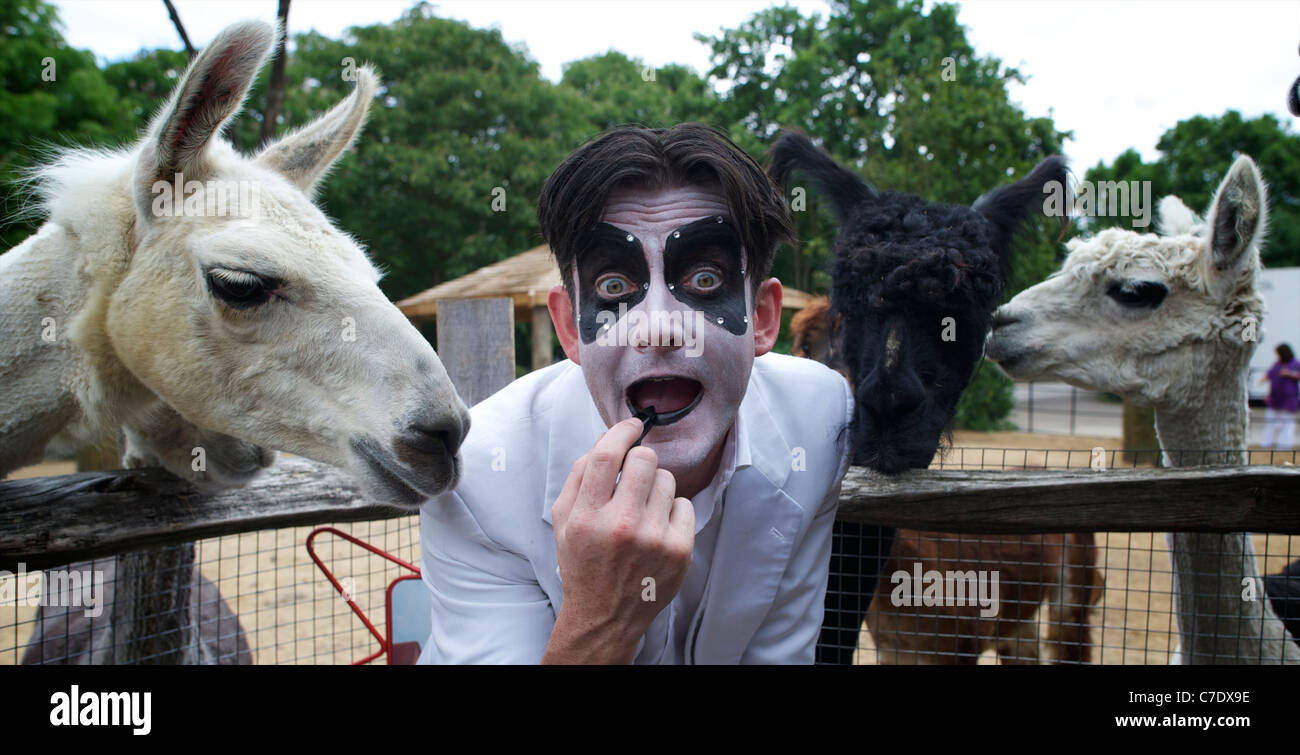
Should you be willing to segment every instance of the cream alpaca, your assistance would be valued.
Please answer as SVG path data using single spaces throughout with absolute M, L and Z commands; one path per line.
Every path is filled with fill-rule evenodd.
M 1255 287 L 1259 263 L 1258 245 L 1267 227 L 1266 189 L 1253 161 L 1241 155 L 1220 184 L 1204 225 L 1174 196 L 1160 203 L 1161 236 L 1111 229 L 1069 243 L 1070 253 L 1061 271 L 1015 297 L 996 314 L 987 353 L 1017 380 L 1060 379 L 1082 388 L 1114 392 L 1135 403 L 1153 407 L 1165 465 L 1243 464 L 1248 416 L 1246 397 L 1249 362 L 1264 309 Z M 1250 536 L 1172 533 L 1170 539 L 1181 646 L 1188 663 L 1300 663 L 1300 653 L 1266 601 Z M 1243 600 L 1243 584 L 1255 582 L 1255 600 Z
M 412 507 L 457 483 L 457 449 L 468 427 L 468 415 L 432 348 L 379 290 L 379 274 L 355 241 L 332 225 L 309 198 L 321 179 L 360 131 L 379 80 L 370 68 L 358 69 L 354 92 L 325 115 L 248 159 L 218 137 L 221 129 L 238 111 L 277 34 L 270 24 L 247 22 L 230 26 L 197 58 L 140 143 L 121 151 L 72 150 L 35 176 L 48 220 L 37 233 L 0 259 L 0 475 L 59 452 L 123 431 L 129 466 L 159 465 L 198 484 L 240 485 L 272 462 L 275 448 L 348 468 L 376 500 Z M 156 183 L 182 180 L 202 192 L 213 186 L 255 186 L 258 200 L 250 213 L 155 212 Z

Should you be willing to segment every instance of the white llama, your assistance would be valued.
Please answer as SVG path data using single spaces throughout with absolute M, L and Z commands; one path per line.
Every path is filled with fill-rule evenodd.
M 160 466 L 199 485 L 240 485 L 272 462 L 275 448 L 348 469 L 373 500 L 411 508 L 459 482 L 458 448 L 468 428 L 469 416 L 433 349 L 375 285 L 381 276 L 355 241 L 336 228 L 310 200 L 316 185 L 361 129 L 379 80 L 368 66 L 357 70 L 353 93 L 321 117 L 250 158 L 238 154 L 218 133 L 235 116 L 276 38 L 276 29 L 263 22 L 243 22 L 228 27 L 197 57 L 140 142 L 127 150 L 72 150 L 35 175 L 47 221 L 36 234 L 0 258 L 0 477 L 27 463 L 123 432 L 127 466 Z
M 1248 410 L 1246 397 L 1249 361 L 1257 341 L 1263 303 L 1256 291 L 1260 241 L 1265 233 L 1268 214 L 1264 184 L 1252 159 L 1243 155 L 1236 160 L 1216 192 L 1203 225 L 1176 196 L 1160 202 L 1161 236 L 1109 228 L 1088 239 L 1073 239 L 1061 271 L 1015 297 L 996 312 L 987 353 L 1017 380 L 1058 379 L 1085 389 L 1114 392 L 1134 403 L 1153 407 L 1165 466 L 1244 463 Z M 1175 601 L 1183 652 L 1188 663 L 1300 663 L 1300 652 L 1266 600 L 1249 534 L 1170 534 Z M 1254 600 L 1243 598 L 1243 585 L 1254 581 Z

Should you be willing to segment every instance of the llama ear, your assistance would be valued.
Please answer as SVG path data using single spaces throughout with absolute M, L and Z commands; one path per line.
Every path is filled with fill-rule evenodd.
M 1057 199 L 1056 206 L 1060 208 L 1060 220 L 1062 231 L 1070 221 L 1064 209 L 1072 204 L 1067 196 L 1070 191 L 1068 180 L 1069 174 L 1065 158 L 1054 155 L 1044 159 L 1025 177 L 1013 183 L 995 189 L 976 200 L 972 207 L 994 225 L 1000 235 L 998 247 L 1001 253 L 1008 254 L 1011 239 L 1023 223 L 1031 217 L 1035 208 L 1041 208 L 1046 214 L 1051 206 L 1053 196 Z
M 378 74 L 369 66 L 363 66 L 355 70 L 356 84 L 352 93 L 328 112 L 300 129 L 267 146 L 256 158 L 258 163 L 283 175 L 310 195 L 319 181 L 342 153 L 355 139 L 360 132 L 379 82 Z
M 1234 267 L 1243 259 L 1244 253 L 1262 240 L 1266 230 L 1268 210 L 1265 185 L 1254 162 L 1247 155 L 1240 155 L 1233 164 L 1217 190 L 1207 218 L 1209 230 L 1209 248 L 1214 267 L 1221 271 Z
M 181 82 L 151 125 L 136 173 L 138 203 L 147 210 L 152 196 L 151 190 L 155 180 L 171 180 L 174 173 L 182 173 L 185 179 L 199 180 L 206 167 L 204 159 L 206 149 L 225 123 L 238 112 L 258 71 L 272 50 L 280 32 L 278 27 L 259 21 L 245 21 L 226 27 L 201 53 L 183 76 Z
M 279 32 L 277 28 L 261 21 L 248 21 L 231 25 L 223 30 L 192 64 L 150 130 L 154 161 L 161 172 L 196 167 L 201 161 L 204 150 L 225 123 L 238 112 L 257 73 L 273 48 Z

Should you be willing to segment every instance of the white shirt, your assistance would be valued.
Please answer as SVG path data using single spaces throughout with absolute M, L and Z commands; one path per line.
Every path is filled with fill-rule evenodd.
M 640 642 L 635 663 L 811 663 L 821 624 L 829 561 L 831 529 L 847 459 L 852 396 L 841 375 L 811 360 L 772 354 L 757 358 L 717 476 L 696 498 L 696 559 L 679 594 L 658 615 Z M 420 663 L 538 663 L 542 657 L 563 597 L 550 512 L 574 461 L 589 450 L 605 429 L 579 368 L 567 360 L 521 378 L 473 408 L 471 429 L 462 448 L 463 474 L 461 486 L 426 503 L 421 512 L 422 576 L 432 593 L 433 631 L 421 652 Z

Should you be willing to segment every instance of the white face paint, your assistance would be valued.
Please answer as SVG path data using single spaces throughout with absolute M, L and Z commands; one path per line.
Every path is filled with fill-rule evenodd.
M 608 204 L 602 221 L 634 236 L 640 243 L 648 273 L 644 298 L 628 309 L 628 317 L 639 323 L 657 322 L 666 324 L 671 337 L 654 337 L 648 328 L 627 328 L 628 339 L 600 337 L 588 343 L 579 338 L 579 357 L 588 387 L 604 422 L 610 426 L 633 415 L 629 399 L 639 408 L 653 404 L 658 412 L 670 411 L 696 402 L 694 408 L 676 423 L 654 427 L 642 442 L 657 453 L 660 465 L 679 479 L 707 462 L 711 454 L 720 449 L 734 421 L 745 392 L 754 356 L 753 300 L 748 271 L 744 277 L 744 310 L 749 322 L 739 336 L 717 323 L 717 314 L 707 315 L 676 298 L 668 286 L 691 286 L 711 282 L 704 268 L 687 268 L 681 280 L 666 281 L 664 252 L 670 233 L 690 223 L 715 216 L 731 217 L 722 194 L 697 187 L 615 192 Z M 583 286 L 581 271 L 574 269 L 575 312 L 588 311 L 583 298 L 600 295 L 593 288 Z M 619 291 L 620 285 L 590 274 L 586 276 L 607 291 Z M 670 382 L 644 383 L 647 378 L 678 378 Z

